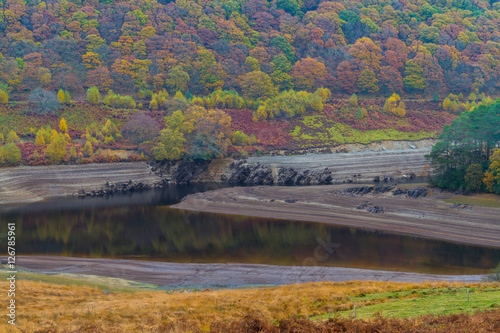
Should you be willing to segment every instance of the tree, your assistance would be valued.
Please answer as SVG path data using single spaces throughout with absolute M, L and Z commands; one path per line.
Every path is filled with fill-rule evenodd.
M 493 193 L 500 194 L 500 149 L 497 149 L 491 158 L 491 162 L 488 169 L 485 174 L 483 181 L 488 191 Z
M 378 91 L 379 89 L 378 85 L 378 81 L 375 76 L 375 74 L 371 69 L 367 68 L 363 70 L 358 78 L 357 86 L 361 91 L 366 92 L 373 93 Z
M 67 153 L 67 149 L 68 142 L 67 138 L 64 134 L 56 132 L 52 139 L 50 144 L 46 147 L 45 153 L 51 163 L 60 163 L 65 160 Z
M 467 190 L 476 191 L 480 191 L 483 187 L 483 176 L 484 178 L 483 171 L 481 165 L 476 163 L 477 164 L 472 164 L 467 168 L 466 173 L 464 178 L 466 187 Z
M 307 57 L 297 62 L 292 68 L 290 75 L 292 76 L 295 88 L 301 90 L 312 91 L 324 85 L 327 73 L 326 68 L 324 64 L 314 59 Z
M 160 133 L 159 141 L 152 151 L 154 156 L 156 160 L 179 160 L 183 155 L 185 151 L 184 144 L 186 140 L 183 134 L 177 130 L 173 130 L 169 128 L 164 128 Z
M 170 92 L 179 91 L 186 91 L 190 80 L 190 77 L 188 73 L 184 71 L 179 67 L 176 67 L 168 71 L 167 77 L 165 81 L 165 83 Z
M 0 164 L 4 164 L 10 166 L 18 165 L 21 159 L 21 152 L 20 150 L 15 143 L 11 142 L 12 143 L 9 143 L 4 146 L 0 147 Z
M 100 93 L 98 88 L 96 87 L 92 87 L 87 90 L 87 99 L 89 103 L 96 105 L 100 103 L 101 99 Z
M 405 73 L 405 77 L 403 81 L 406 87 L 412 92 L 416 90 L 422 90 L 426 87 L 425 80 L 423 77 L 423 71 L 416 61 L 412 60 L 406 61 Z
M 496 163 L 496 158 L 500 158 L 500 153 L 491 154 L 500 142 L 500 133 L 498 129 L 500 125 L 500 102 L 488 106 L 482 105 L 469 112 L 464 112 L 449 125 L 445 126 L 439 138 L 439 142 L 433 147 L 428 157 L 434 167 L 435 172 L 429 181 L 434 185 L 451 189 L 466 188 L 465 176 L 471 164 L 479 164 L 484 171 L 489 165 L 492 170 L 488 169 L 483 180 L 486 185 L 488 191 L 495 191 L 496 174 L 494 173 L 497 165 L 500 165 L 500 161 Z M 475 169 L 470 169 L 471 174 Z
M 67 132 L 68 129 L 66 121 L 64 118 L 61 118 L 59 126 L 60 131 L 65 132 Z
M 65 96 L 64 91 L 63 89 L 59 89 L 58 94 L 57 92 L 57 97 L 60 103 L 63 104 L 65 103 Z
M 252 99 L 266 99 L 274 96 L 277 92 L 270 77 L 266 73 L 259 71 L 253 71 L 242 76 L 240 85 L 242 90 L 245 97 Z
M 357 107 L 358 105 L 358 101 L 357 96 L 356 94 L 352 94 L 350 98 L 349 99 L 349 105 L 352 107 Z
M 398 94 L 394 93 L 393 94 L 393 95 L 387 99 L 384 105 L 383 109 L 386 114 L 399 116 L 400 117 L 404 117 L 406 113 L 405 109 L 405 105 Z
M 4 105 L 8 104 L 9 97 L 7 92 L 3 91 L 5 90 L 0 89 L 0 104 L 6 104 Z
M 42 129 L 38 130 L 38 131 L 36 135 L 35 144 L 38 145 L 44 145 L 46 144 L 44 136 L 44 130 Z
M 48 91 L 41 88 L 36 88 L 38 89 L 33 90 L 29 96 L 29 101 L 35 104 L 35 112 L 40 114 L 55 113 L 59 108 L 61 104 L 55 93 L 52 91 Z
M 93 149 L 92 145 L 90 141 L 86 141 L 86 142 L 83 148 L 82 147 L 82 152 L 88 157 L 89 157 L 93 155 Z
M 6 141 L 8 143 L 18 143 L 20 142 L 20 138 L 19 137 L 15 131 L 10 131 L 7 136 Z
M 160 131 L 160 126 L 154 119 L 147 115 L 143 112 L 136 112 L 132 117 L 127 120 L 122 129 L 123 137 L 137 144 L 146 141 L 150 141 L 157 137 Z

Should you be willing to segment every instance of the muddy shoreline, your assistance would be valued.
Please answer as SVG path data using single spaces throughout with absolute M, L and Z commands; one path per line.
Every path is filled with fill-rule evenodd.
M 279 266 L 252 264 L 204 264 L 176 263 L 115 259 L 101 259 L 47 256 L 23 256 L 17 256 L 17 266 L 34 272 L 45 273 L 60 273 L 94 275 L 119 278 L 146 283 L 154 284 L 170 288 L 179 287 L 220 287 L 224 288 L 263 285 L 279 285 L 314 282 L 373 281 L 413 282 L 438 281 L 461 282 L 480 282 L 485 280 L 485 275 L 443 275 L 373 270 L 337 267 L 293 266 Z
M 459 205 L 448 203 L 442 200 L 454 198 L 454 194 L 421 186 L 428 196 L 410 197 L 406 191 L 416 186 L 411 184 L 400 185 L 402 193 L 395 195 L 396 187 L 383 193 L 354 193 L 346 191 L 353 184 L 298 187 L 266 186 L 228 188 L 188 195 L 178 204 L 171 206 L 173 208 L 196 211 L 274 218 L 281 219 L 327 223 L 429 238 L 479 246 L 500 247 L 500 208 Z
M 222 183 L 232 185 L 306 185 L 380 181 L 396 179 L 409 179 L 423 175 L 426 171 L 427 160 L 423 156 L 431 151 L 428 146 L 433 142 L 424 140 L 419 142 L 391 142 L 392 146 L 385 145 L 395 150 L 386 150 L 382 143 L 367 145 L 350 145 L 349 150 L 345 147 L 338 152 L 321 153 L 287 156 L 262 156 L 236 160 L 228 158 L 205 161 L 184 161 L 165 163 L 149 163 L 143 162 L 40 166 L 36 167 L 23 166 L 8 168 L 0 168 L 0 206 L 39 202 L 48 198 L 68 196 L 102 196 L 120 192 L 136 191 L 167 186 L 169 184 L 208 183 Z

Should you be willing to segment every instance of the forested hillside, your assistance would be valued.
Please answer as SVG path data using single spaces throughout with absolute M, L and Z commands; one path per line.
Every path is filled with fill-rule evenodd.
M 262 153 L 267 150 L 318 147 L 346 143 L 435 137 L 459 114 L 493 102 L 489 95 L 496 95 L 500 80 L 500 2 L 475 0 L 398 0 L 324 1 L 315 0 L 145 1 L 78 1 L 0 0 L 0 145 L 0 165 L 63 163 L 146 159 L 169 160 L 184 159 L 209 159 L 230 154 Z
M 0 5 L 0 81 L 4 89 L 17 93 L 27 93 L 38 87 L 55 90 L 64 89 L 77 94 L 90 87 L 130 94 L 145 90 L 188 91 L 192 94 L 203 95 L 218 89 L 234 89 L 248 97 L 268 96 L 279 90 L 291 89 L 313 91 L 320 86 L 340 93 L 402 92 L 411 93 L 440 92 L 468 93 L 474 89 L 491 93 L 497 89 L 500 76 L 500 35 L 499 30 L 500 2 L 475 0 L 378 0 L 344 1 L 295 0 L 165 1 L 146 0 L 128 1 L 94 0 L 76 1 L 1 0 Z M 264 83 L 258 92 L 251 86 Z

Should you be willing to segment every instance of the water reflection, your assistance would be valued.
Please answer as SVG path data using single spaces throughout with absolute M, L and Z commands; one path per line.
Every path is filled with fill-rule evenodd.
M 479 247 L 323 224 L 208 213 L 195 213 L 186 219 L 183 211 L 170 208 L 166 205 L 179 201 L 186 194 L 212 188 L 217 185 L 204 185 L 207 187 L 173 187 L 166 190 L 124 195 L 106 199 L 58 200 L 48 204 L 30 206 L 22 211 L 3 212 L 1 219 L 2 230 L 6 228 L 6 222 L 17 222 L 17 249 L 24 254 L 37 254 L 96 257 L 134 258 L 175 262 L 231 262 L 288 265 L 312 265 L 335 266 L 450 274 L 482 273 L 500 262 L 500 249 Z

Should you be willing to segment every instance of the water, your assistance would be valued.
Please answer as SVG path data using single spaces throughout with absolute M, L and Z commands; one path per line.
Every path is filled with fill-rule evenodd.
M 117 195 L 106 198 L 72 198 L 56 199 L 3 211 L 0 216 L 3 234 L 8 222 L 17 222 L 17 254 L 26 254 L 121 258 L 198 263 L 223 262 L 254 263 L 280 265 L 302 265 L 335 266 L 445 274 L 468 274 L 485 273 L 500 261 L 500 249 L 468 245 L 325 224 L 221 214 L 187 212 L 167 206 L 178 202 L 187 194 L 221 187 L 215 184 L 172 186 L 167 189 Z

